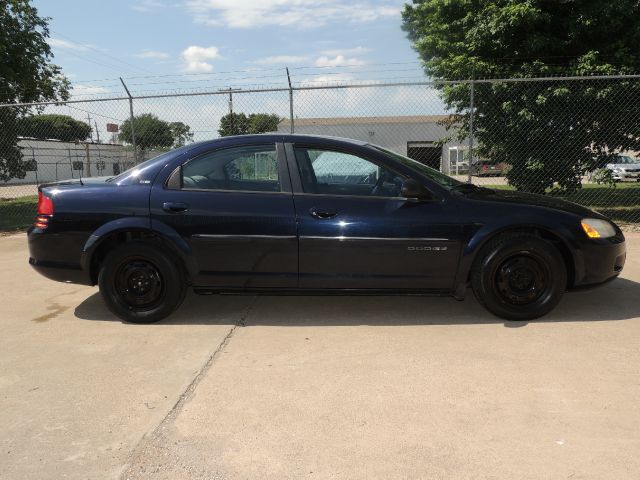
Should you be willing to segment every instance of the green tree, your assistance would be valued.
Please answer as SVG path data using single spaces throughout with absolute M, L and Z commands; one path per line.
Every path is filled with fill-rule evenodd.
M 231 112 L 221 117 L 218 132 L 220 136 L 244 135 L 249 133 L 249 121 L 247 116 L 243 113 L 235 113 Z
M 174 141 L 173 146 L 175 148 L 183 146 L 193 141 L 193 135 L 194 135 L 189 126 L 181 122 L 171 122 L 169 124 Z
M 136 146 L 142 150 L 157 148 L 159 149 L 182 145 L 191 139 L 193 135 L 190 130 L 189 126 L 179 122 L 170 123 L 160 119 L 156 115 L 150 114 L 141 114 L 133 118 L 133 134 L 135 134 Z M 133 138 L 131 125 L 131 121 L 130 118 L 121 124 L 119 140 L 132 144 Z
M 595 0 L 415 0 L 403 10 L 403 26 L 424 63 L 426 73 L 437 81 L 489 77 L 493 78 L 636 73 L 640 70 L 640 22 L 629 22 L 629 18 L 640 18 L 640 4 L 635 0 L 618 0 L 607 2 Z M 582 174 L 604 165 L 613 150 L 640 150 L 640 80 L 605 80 L 577 81 L 475 83 L 474 132 L 479 144 L 478 153 L 498 162 L 509 162 L 513 167 L 508 174 L 508 181 L 520 190 L 542 193 L 555 185 L 570 192 L 580 188 Z M 450 121 L 461 127 L 461 135 L 467 135 L 470 103 L 469 84 L 443 84 L 440 88 L 445 104 L 455 112 Z
M 53 55 L 46 40 L 49 36 L 48 25 L 49 18 L 39 17 L 37 10 L 26 0 L 1 0 L 0 5 L 0 104 L 9 103 L 21 103 L 63 99 L 68 99 L 69 82 L 62 75 L 59 67 L 51 63 Z M 0 180 L 7 181 L 13 178 L 24 178 L 26 170 L 18 144 L 17 122 L 29 109 L 21 107 L 0 107 Z
M 86 123 L 65 115 L 49 114 L 32 115 L 21 118 L 17 123 L 18 133 L 19 136 L 41 139 L 55 139 L 68 142 L 78 140 L 85 140 L 91 132 L 91 127 Z
M 268 114 L 260 113 L 258 114 L 250 114 L 248 118 L 249 124 L 249 133 L 254 134 L 273 132 L 277 131 L 278 125 L 281 119 L 278 115 L 274 114 Z
M 252 114 L 248 116 L 243 113 L 230 113 L 223 116 L 220 121 L 220 126 L 218 131 L 220 136 L 240 135 L 249 134 L 256 134 L 276 131 L 279 123 L 281 119 L 278 115 L 262 113 Z

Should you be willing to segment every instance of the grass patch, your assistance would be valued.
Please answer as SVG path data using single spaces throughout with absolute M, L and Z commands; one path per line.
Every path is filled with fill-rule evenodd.
M 38 199 L 38 195 L 34 195 L 13 199 L 0 199 L 0 231 L 24 230 L 33 224 L 37 213 Z
M 597 211 L 617 222 L 628 223 L 640 223 L 640 183 L 617 183 L 615 188 L 605 185 L 599 185 L 591 184 L 585 185 L 575 193 L 569 194 L 550 193 L 550 195 L 576 203 Z M 515 190 L 512 186 L 506 185 L 486 185 L 487 187 L 499 190 Z

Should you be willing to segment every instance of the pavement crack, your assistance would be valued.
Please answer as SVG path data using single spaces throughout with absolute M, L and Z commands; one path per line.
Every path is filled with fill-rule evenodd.
M 257 301 L 257 297 L 253 296 L 249 303 L 237 321 L 230 329 L 222 340 L 210 355 L 196 374 L 190 383 L 178 398 L 176 402 L 162 420 L 149 434 L 145 434 L 134 448 L 130 456 L 128 461 L 124 466 L 123 473 L 121 477 L 123 480 L 129 478 L 128 473 L 131 466 L 135 461 L 144 451 L 146 447 L 159 437 L 166 426 L 174 420 L 182 409 L 185 403 L 190 399 L 198 385 L 214 363 L 218 356 L 227 346 L 238 328 L 246 327 L 247 320 Z

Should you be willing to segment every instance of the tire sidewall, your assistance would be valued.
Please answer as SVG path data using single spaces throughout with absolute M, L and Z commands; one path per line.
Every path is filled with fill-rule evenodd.
M 528 320 L 538 318 L 547 314 L 558 304 L 566 288 L 567 280 L 567 272 L 564 260 L 556 248 L 545 240 L 532 236 L 519 236 L 505 239 L 494 243 L 482 253 L 481 260 L 473 277 L 472 287 L 477 298 L 489 311 L 502 318 L 510 320 Z M 496 275 L 501 265 L 509 258 L 519 254 L 529 256 L 536 259 L 547 271 L 548 285 L 541 297 L 529 304 L 523 305 L 515 305 L 505 301 L 498 291 L 496 283 Z
M 175 259 L 160 248 L 152 244 L 141 242 L 129 242 L 119 246 L 109 253 L 102 263 L 98 278 L 98 282 L 101 294 L 109 310 L 123 320 L 135 323 L 151 323 L 166 317 L 178 307 L 184 298 L 185 288 L 185 282 Z M 159 302 L 151 307 L 137 309 L 128 305 L 116 291 L 115 278 L 119 266 L 129 258 L 135 258 L 147 260 L 158 270 L 163 286 L 163 294 Z

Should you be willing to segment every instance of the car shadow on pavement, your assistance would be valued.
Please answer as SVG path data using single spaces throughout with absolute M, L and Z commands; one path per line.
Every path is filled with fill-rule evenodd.
M 515 328 L 526 326 L 529 322 L 507 322 L 492 315 L 479 305 L 469 289 L 465 301 L 460 302 L 448 297 L 399 296 L 242 296 L 231 295 L 201 296 L 189 293 L 183 304 L 174 314 L 154 325 L 197 324 L 230 324 L 288 326 L 421 325 L 477 324 L 503 323 L 506 327 Z M 598 289 L 567 293 L 557 308 L 548 315 L 533 322 L 614 321 L 640 319 L 640 283 L 620 278 Z M 75 317 L 85 320 L 110 321 L 121 321 L 107 310 L 99 294 L 95 292 L 75 308 Z

